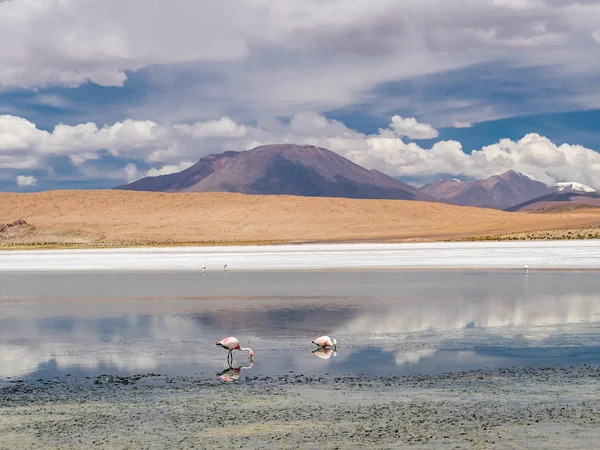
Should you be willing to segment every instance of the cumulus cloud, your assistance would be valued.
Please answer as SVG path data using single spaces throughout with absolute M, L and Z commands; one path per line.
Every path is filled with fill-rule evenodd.
M 427 149 L 405 139 L 406 134 L 422 137 L 431 132 L 426 124 L 421 124 L 413 119 L 393 118 L 389 127 L 372 134 L 364 134 L 348 127 L 343 123 L 310 112 L 295 115 L 290 121 L 268 121 L 254 125 L 239 124 L 229 118 L 190 124 L 159 124 L 154 122 L 129 120 L 99 127 L 94 122 L 72 126 L 60 125 L 50 132 L 38 129 L 33 123 L 21 118 L 10 116 L 0 116 L 0 169 L 22 169 L 23 164 L 38 169 L 44 168 L 44 158 L 51 155 L 69 157 L 74 168 L 84 168 L 89 162 L 102 158 L 107 153 L 130 161 L 117 176 L 129 182 L 150 174 L 154 176 L 183 170 L 202 156 L 227 150 L 245 150 L 260 145 L 287 142 L 316 145 L 328 148 L 359 164 L 391 175 L 428 178 L 441 174 L 481 178 L 513 169 L 546 183 L 561 181 L 576 181 L 600 189 L 600 153 L 576 144 L 557 145 L 547 138 L 535 133 L 528 134 L 516 141 L 504 139 L 480 149 L 468 151 L 458 141 L 439 141 Z M 135 161 L 142 161 L 152 167 L 141 170 Z
M 96 153 L 92 152 L 86 152 L 82 153 L 70 155 L 69 154 L 69 158 L 71 162 L 74 166 L 80 166 L 84 164 L 85 162 L 100 159 L 100 155 Z
M 147 155 L 146 149 L 159 145 L 166 146 L 171 140 L 168 126 L 161 126 L 151 121 L 127 120 L 100 128 L 94 123 L 90 122 L 73 126 L 59 124 L 50 132 L 37 128 L 35 124 L 23 118 L 10 115 L 0 115 L 0 168 L 32 168 L 38 166 L 42 155 L 50 154 L 68 156 L 74 165 L 81 165 L 86 161 L 98 159 L 97 150 L 107 150 L 116 157 L 121 152 L 138 150 Z
M 132 182 L 137 180 L 141 178 L 140 174 L 136 165 L 132 163 L 128 163 L 123 169 L 124 174 L 125 178 L 128 182 Z
M 190 162 L 183 162 L 177 165 L 165 165 L 159 168 L 151 168 L 146 172 L 146 176 L 155 176 L 166 175 L 179 172 L 188 168 L 194 164 Z
M 243 125 L 238 125 L 230 117 L 223 117 L 217 121 L 199 122 L 189 125 L 175 125 L 174 128 L 182 133 L 195 138 L 220 137 L 244 137 L 247 133 L 247 128 Z
M 188 168 L 194 163 L 185 161 L 178 164 L 163 165 L 162 167 L 156 168 L 151 168 L 144 172 L 139 170 L 136 164 L 132 163 L 128 163 L 123 169 L 124 178 L 129 182 L 132 182 L 147 176 L 157 176 L 166 175 L 179 172 Z
M 18 185 L 23 187 L 30 186 L 34 186 L 37 184 L 37 180 L 34 176 L 30 176 L 20 175 L 16 177 L 16 180 Z
M 392 117 L 392 122 L 389 127 L 399 136 L 404 136 L 410 139 L 433 139 L 439 137 L 439 132 L 429 124 L 416 122 L 418 121 L 414 118 L 403 118 L 397 115 Z
M 523 173 L 539 181 L 550 183 L 560 180 L 576 180 L 600 189 L 600 154 L 583 146 L 565 144 L 558 146 L 547 138 L 531 132 L 518 141 L 503 138 L 498 143 L 486 146 L 481 149 L 465 153 L 460 143 L 456 141 L 441 141 L 436 143 L 429 149 L 424 149 L 413 143 L 405 143 L 400 139 L 383 135 L 366 137 L 366 151 L 354 151 L 352 155 L 354 160 L 361 164 L 397 175 L 417 177 L 438 174 L 462 175 L 475 178 L 482 178 L 512 169 Z
M 453 123 L 454 128 L 471 128 L 472 126 L 473 125 L 469 122 L 462 122 L 458 121 Z

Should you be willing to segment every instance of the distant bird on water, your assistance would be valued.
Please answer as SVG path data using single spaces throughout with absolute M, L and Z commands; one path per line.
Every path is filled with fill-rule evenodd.
M 529 273 L 528 269 L 528 265 L 524 265 L 523 267 L 525 271 L 526 275 L 527 274 Z
M 226 273 L 227 269 L 227 264 L 224 264 L 224 270 Z
M 215 344 L 229 351 L 228 356 L 228 361 L 234 359 L 232 354 L 233 350 L 245 351 L 249 351 L 248 358 L 251 362 L 254 354 L 253 349 L 241 347 L 240 343 L 238 339 L 234 337 L 226 337 Z
M 206 265 L 203 265 L 202 272 L 205 273 L 206 267 Z
M 319 347 L 324 348 L 332 348 L 336 350 L 337 341 L 334 339 L 332 339 L 328 336 L 322 336 L 313 340 L 312 343 L 313 343 Z

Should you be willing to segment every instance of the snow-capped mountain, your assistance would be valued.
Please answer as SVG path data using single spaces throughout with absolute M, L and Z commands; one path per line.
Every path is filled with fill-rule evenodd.
M 422 191 L 444 202 L 458 205 L 497 208 L 504 209 L 556 191 L 555 189 L 543 183 L 534 180 L 513 170 L 484 179 L 471 182 L 452 179 L 441 180 L 437 182 L 423 186 Z
M 559 182 L 551 185 L 554 188 L 559 191 L 571 190 L 575 191 L 588 192 L 595 192 L 596 189 L 578 182 Z

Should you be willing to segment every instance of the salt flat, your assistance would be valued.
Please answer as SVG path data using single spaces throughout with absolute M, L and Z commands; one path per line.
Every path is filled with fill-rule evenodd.
M 203 265 L 207 265 L 207 271 L 223 270 L 224 263 L 228 265 L 228 270 L 265 270 L 410 268 L 421 269 L 521 269 L 526 264 L 532 269 L 600 269 L 600 240 L 578 241 L 492 242 L 392 244 L 319 244 L 264 246 L 189 247 L 57 250 L 0 251 L 0 271 L 105 271 L 128 270 L 201 270 Z

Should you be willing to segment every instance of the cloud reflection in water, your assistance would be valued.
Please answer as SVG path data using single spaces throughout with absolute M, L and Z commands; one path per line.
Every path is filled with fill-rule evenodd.
M 464 278 L 453 284 L 445 281 L 433 286 L 392 279 L 378 291 L 377 285 L 368 286 L 368 298 L 350 281 L 333 285 L 324 275 L 319 284 L 311 285 L 311 295 L 322 289 L 335 297 L 319 296 L 284 298 L 277 296 L 240 300 L 127 300 L 108 302 L 104 299 L 64 302 L 16 303 L 0 304 L 0 312 L 9 311 L 8 318 L 0 319 L 0 377 L 45 376 L 63 373 L 96 374 L 100 372 L 125 374 L 151 372 L 181 374 L 222 372 L 222 354 L 210 345 L 224 335 L 234 334 L 255 350 L 260 366 L 257 375 L 285 373 L 291 370 L 314 373 L 335 369 L 360 372 L 381 367 L 391 371 L 424 370 L 436 361 L 444 365 L 453 358 L 447 350 L 454 350 L 466 362 L 479 356 L 486 365 L 494 358 L 506 358 L 506 353 L 484 353 L 491 348 L 525 349 L 533 347 L 592 347 L 600 333 L 600 277 L 593 273 L 575 278 L 566 273 L 552 274 L 556 287 L 549 293 L 547 278 L 530 277 L 525 286 L 519 277 L 504 277 L 500 294 L 490 281 L 498 278 Z M 309 352 L 311 337 L 325 333 L 335 335 L 344 351 L 333 359 L 330 352 Z M 235 380 L 235 374 L 223 374 Z M 392 286 L 398 293 L 391 296 Z M 287 275 L 281 274 L 283 284 Z

